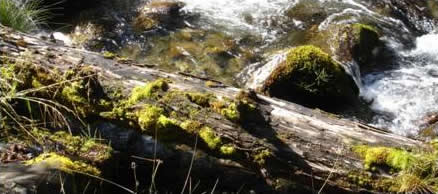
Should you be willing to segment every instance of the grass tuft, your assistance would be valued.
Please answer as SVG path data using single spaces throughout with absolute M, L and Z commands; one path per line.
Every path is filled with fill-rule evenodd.
M 21 5 L 18 5 L 11 0 L 0 0 L 0 23 L 4 25 L 12 28 L 19 31 L 24 32 L 28 32 L 35 29 L 37 26 L 45 24 L 50 17 L 50 6 L 42 6 L 42 0 L 32 0 L 28 1 Z

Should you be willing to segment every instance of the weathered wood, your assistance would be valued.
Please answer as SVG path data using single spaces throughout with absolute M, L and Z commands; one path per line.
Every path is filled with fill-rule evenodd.
M 364 144 L 411 148 L 422 146 L 420 141 L 401 136 L 357 122 L 349 120 L 318 110 L 311 109 L 289 102 L 261 95 L 255 95 L 254 100 L 257 104 L 262 119 L 255 121 L 250 121 L 242 126 L 222 118 L 208 118 L 204 121 L 218 134 L 231 140 L 240 150 L 249 152 L 255 149 L 268 148 L 274 152 L 274 160 L 263 166 L 254 165 L 248 160 L 238 160 L 238 161 L 215 159 L 215 165 L 232 166 L 226 174 L 245 172 L 263 177 L 269 185 L 277 185 L 280 179 L 289 179 L 317 190 L 327 180 L 326 191 L 349 192 L 356 192 L 364 188 L 359 187 L 353 188 L 346 184 L 342 184 L 341 177 L 351 171 L 363 169 L 361 162 L 351 150 L 353 145 Z M 159 78 L 171 79 L 170 90 L 194 91 L 203 92 L 233 99 L 242 90 L 218 83 L 213 87 L 207 87 L 205 83 L 207 79 L 200 78 L 181 73 L 169 73 L 132 63 L 124 64 L 117 61 L 103 58 L 101 54 L 70 47 L 36 38 L 30 35 L 15 32 L 5 27 L 0 27 L 0 54 L 4 56 L 25 56 L 31 54 L 27 59 L 31 60 L 33 64 L 65 70 L 75 66 L 89 65 L 99 72 L 99 78 L 105 87 L 115 82 L 120 83 L 127 92 L 134 87 Z M 202 170 L 208 168 L 199 164 L 198 168 Z M 229 180 L 235 180 L 231 176 Z

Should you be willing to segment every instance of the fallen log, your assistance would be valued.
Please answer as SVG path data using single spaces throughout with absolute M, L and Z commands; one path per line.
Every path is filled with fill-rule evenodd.
M 182 73 L 168 73 L 143 64 L 137 64 L 129 60 L 104 57 L 100 54 L 76 48 L 64 46 L 60 43 L 45 40 L 0 26 L 0 53 L 3 58 L 17 58 L 24 57 L 35 66 L 57 70 L 64 72 L 74 68 L 88 66 L 98 73 L 97 79 L 103 88 L 120 87 L 124 96 L 128 96 L 132 89 L 161 78 L 167 80 L 170 91 L 192 92 L 209 94 L 219 99 L 229 99 L 237 104 L 243 94 L 246 100 L 256 107 L 255 117 L 237 121 L 229 118 L 220 112 L 208 113 L 208 116 L 195 119 L 213 130 L 215 135 L 224 139 L 237 151 L 237 156 L 224 156 L 217 152 L 208 149 L 208 142 L 197 146 L 203 154 L 195 158 L 192 177 L 201 176 L 206 179 L 210 176 L 213 181 L 217 178 L 212 172 L 220 175 L 231 191 L 237 191 L 241 185 L 248 183 L 247 187 L 262 192 L 318 192 L 321 188 L 328 193 L 353 193 L 361 191 L 376 192 L 373 188 L 365 187 L 345 179 L 351 172 L 365 172 L 359 155 L 353 151 L 353 147 L 359 145 L 373 145 L 412 149 L 424 146 L 422 142 L 395 134 L 319 110 L 311 109 L 289 102 L 273 98 L 225 85 L 219 82 Z M 190 139 L 172 143 L 172 153 L 157 155 L 166 163 L 165 172 L 176 172 L 173 176 L 182 176 L 187 173 L 197 135 L 183 133 Z M 184 108 L 163 104 L 177 114 L 185 114 Z M 102 119 L 104 123 L 119 125 L 120 121 Z M 176 149 L 175 143 L 187 145 L 189 149 Z M 389 175 L 375 171 L 372 176 L 381 177 Z M 110 140 L 119 141 L 117 135 Z M 142 156 L 150 156 L 154 153 L 147 153 Z M 265 182 L 261 185 L 257 185 L 261 180 Z M 172 177 L 169 175 L 158 175 L 164 177 Z M 166 162 L 166 158 L 173 159 Z

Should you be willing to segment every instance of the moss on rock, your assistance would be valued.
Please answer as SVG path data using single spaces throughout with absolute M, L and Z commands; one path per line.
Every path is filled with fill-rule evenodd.
M 376 55 L 375 49 L 381 44 L 379 39 L 380 37 L 379 33 L 377 29 L 369 25 L 357 23 L 352 25 L 346 29 L 351 29 L 351 34 L 349 40 L 352 47 L 351 50 L 353 59 L 355 59 L 358 64 L 362 66 L 370 66 L 370 63 L 372 63 L 377 54 Z M 343 48 L 341 48 L 340 51 L 341 53 Z
M 337 101 L 341 102 L 345 100 L 352 100 L 356 98 L 358 94 L 358 89 L 353 80 L 345 71 L 341 65 L 335 61 L 326 53 L 317 47 L 309 45 L 293 48 L 289 50 L 285 61 L 278 65 L 265 82 L 261 89 L 264 92 L 272 96 L 290 100 L 319 105 L 326 103 L 332 103 Z

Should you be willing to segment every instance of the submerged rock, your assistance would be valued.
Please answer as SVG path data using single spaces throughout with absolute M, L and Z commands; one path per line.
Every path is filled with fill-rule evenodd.
M 319 48 L 314 46 L 302 46 L 290 49 L 287 53 L 285 60 L 278 64 L 263 83 L 259 90 L 271 96 L 306 104 L 320 106 L 332 105 L 341 103 L 345 103 L 345 100 L 355 100 L 358 94 L 358 88 L 352 78 L 347 74 L 342 65 L 334 60 L 326 53 Z
M 135 30 L 139 32 L 150 30 L 159 26 L 163 26 L 170 27 L 178 25 L 182 21 L 180 18 L 180 9 L 184 7 L 184 3 L 173 1 L 152 1 L 139 9 L 139 15 L 134 19 L 133 24 Z

